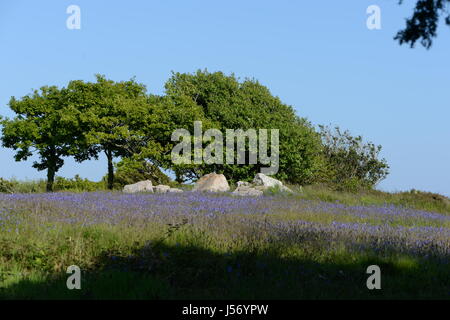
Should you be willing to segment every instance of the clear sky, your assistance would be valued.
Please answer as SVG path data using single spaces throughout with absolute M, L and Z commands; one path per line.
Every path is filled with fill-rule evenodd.
M 220 1 L 202 0 L 149 0 L 109 1 L 97 0 L 21 1 L 0 1 L 0 115 L 12 116 L 7 105 L 11 96 L 20 97 L 43 85 L 66 85 L 70 80 L 79 79 L 94 81 L 94 73 L 101 73 L 114 80 L 126 80 L 134 76 L 153 93 L 163 93 L 163 85 L 172 71 L 189 72 L 206 68 L 210 71 L 234 72 L 239 77 L 255 77 L 286 103 L 292 105 L 300 116 L 307 117 L 313 124 L 330 124 L 339 126 L 383 146 L 382 156 L 387 159 L 391 167 L 391 175 L 378 186 L 382 190 L 396 191 L 414 188 L 450 195 L 450 28 L 442 26 L 431 50 L 398 45 L 392 38 L 412 12 L 412 1 L 399 7 L 397 0 L 301 1 L 271 0 Z M 12 150 L 0 148 L 0 177 L 30 179 L 46 176 L 31 167 L 32 161 L 15 163 Z M 106 173 L 106 160 L 102 159 L 78 164 L 69 158 L 58 174 L 69 178 L 77 174 L 97 181 Z M 81 8 L 81 30 L 70 30 L 66 27 L 67 7 L 74 4 Z M 381 8 L 381 30 L 368 30 L 366 8 L 374 4 Z

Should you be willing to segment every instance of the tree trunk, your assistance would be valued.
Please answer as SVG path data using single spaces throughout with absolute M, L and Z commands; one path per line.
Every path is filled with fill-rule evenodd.
M 176 170 L 175 171 L 175 177 L 176 175 L 175 181 L 180 184 L 182 184 L 184 181 L 182 173 Z
M 105 153 L 107 157 L 108 163 L 108 189 L 111 190 L 113 189 L 114 177 L 114 172 L 112 151 L 108 150 L 105 150 Z
M 53 192 L 53 186 L 56 170 L 54 166 L 52 165 L 50 165 L 47 170 L 47 180 L 46 191 L 49 192 Z

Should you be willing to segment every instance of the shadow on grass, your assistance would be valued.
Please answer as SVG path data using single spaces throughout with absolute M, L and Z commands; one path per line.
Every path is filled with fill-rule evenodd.
M 419 265 L 386 263 L 376 258 L 361 258 L 341 263 L 318 263 L 308 260 L 284 258 L 282 252 L 235 252 L 231 254 L 222 254 L 194 246 L 170 246 L 159 243 L 139 248 L 131 256 L 120 256 L 113 252 L 103 252 L 97 259 L 96 266 L 87 271 L 82 269 L 80 290 L 68 290 L 65 283 L 70 274 L 55 274 L 19 280 L 0 290 L 0 299 L 186 299 L 429 299 L 449 299 L 450 295 L 449 267 L 429 261 Z M 379 265 L 382 272 L 382 290 L 367 290 L 366 281 L 369 276 L 366 272 L 367 267 L 373 264 Z

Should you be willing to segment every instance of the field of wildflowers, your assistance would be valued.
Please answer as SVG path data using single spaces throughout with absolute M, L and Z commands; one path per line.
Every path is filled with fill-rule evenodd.
M 303 199 L 299 197 L 274 195 L 257 198 L 234 197 L 227 194 L 204 194 L 192 192 L 177 194 L 123 194 L 119 192 L 88 192 L 78 193 L 0 194 L 0 298 L 7 299 L 210 299 L 393 299 L 450 299 L 450 215 L 391 205 L 352 205 Z M 82 269 L 82 290 L 66 289 L 66 268 L 75 264 Z M 368 290 L 366 268 L 373 263 L 381 267 L 382 290 Z

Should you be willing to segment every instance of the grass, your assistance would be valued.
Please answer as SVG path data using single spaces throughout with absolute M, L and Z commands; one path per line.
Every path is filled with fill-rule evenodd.
M 2 273 L 3 281 L 0 297 L 11 299 L 208 299 L 280 299 L 411 298 L 448 298 L 448 271 L 448 265 L 440 265 L 433 261 L 421 261 L 394 253 L 378 256 L 367 253 L 353 253 L 341 248 L 331 252 L 323 251 L 314 245 L 264 246 L 237 245 L 225 248 L 200 232 L 181 230 L 163 241 L 158 237 L 144 244 L 142 237 L 132 236 L 133 231 L 120 232 L 102 228 L 69 229 L 61 233 L 49 234 L 45 241 L 32 244 L 28 241 L 23 241 L 1 244 L 4 255 L 2 263 L 4 269 L 10 269 L 9 273 Z M 82 269 L 82 290 L 66 290 L 66 276 L 61 267 L 77 263 Z M 367 265 L 378 264 L 383 271 L 381 291 L 370 291 L 365 286 Z
M 397 192 L 393 193 L 376 190 L 363 190 L 356 193 L 349 192 L 335 191 L 331 190 L 325 186 L 317 185 L 301 187 L 301 192 L 298 187 L 292 186 L 291 189 L 299 191 L 299 197 L 304 199 L 317 200 L 329 202 L 339 202 L 348 205 L 381 205 L 388 204 L 420 210 L 450 214 L 450 199 L 444 196 L 439 194 L 414 190 L 403 192 Z
M 358 194 L 339 193 L 317 187 L 304 187 L 302 194 L 294 196 L 279 195 L 257 200 L 237 199 L 223 195 L 197 197 L 185 195 L 124 195 L 116 193 L 20 196 L 20 200 L 11 196 L 0 198 L 0 299 L 450 299 L 449 239 L 444 237 L 434 239 L 416 238 L 428 245 L 414 248 L 415 236 L 408 228 L 414 227 L 450 229 L 446 216 L 450 212 L 445 199 L 435 200 L 431 194 L 403 193 L 387 195 L 376 191 Z M 368 236 L 366 231 L 350 230 L 333 231 L 334 223 L 382 226 L 387 232 Z M 415 216 L 417 211 L 396 209 L 385 218 L 375 207 L 387 204 L 437 212 L 444 214 L 429 217 Z M 368 290 L 366 268 L 374 264 L 380 266 L 382 273 L 382 290 Z M 78 265 L 82 271 L 82 290 L 68 290 L 66 268 L 71 265 Z M 215 211 L 218 203 L 227 208 L 226 212 Z M 396 231 L 398 226 L 406 228 L 405 236 Z M 360 212 L 351 206 L 369 205 Z M 344 206 L 335 210 L 336 200 Z

